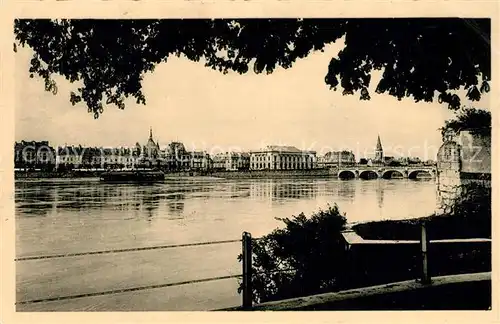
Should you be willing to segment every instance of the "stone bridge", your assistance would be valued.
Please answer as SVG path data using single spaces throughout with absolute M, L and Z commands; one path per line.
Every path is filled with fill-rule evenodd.
M 338 179 L 353 179 L 358 178 L 367 180 L 380 178 L 385 179 L 418 179 L 416 178 L 422 176 L 429 178 L 435 179 L 436 175 L 436 170 L 435 166 L 409 166 L 399 167 L 377 166 L 354 166 L 350 167 L 341 167 L 338 171 Z

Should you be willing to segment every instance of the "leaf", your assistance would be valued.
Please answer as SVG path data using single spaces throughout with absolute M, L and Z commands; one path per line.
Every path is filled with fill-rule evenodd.
M 480 89 L 481 93 L 488 93 L 490 91 L 490 87 L 488 82 L 487 81 L 483 81 Z
M 467 93 L 467 96 L 470 100 L 475 101 L 479 101 L 481 97 L 481 93 L 480 92 L 477 88 L 477 86 L 473 86 L 470 88 L 469 89 Z
M 230 70 L 248 74 L 253 63 L 253 73 L 274 73 L 277 67 L 292 68 L 297 60 L 306 57 L 343 37 L 345 46 L 329 63 L 324 81 L 333 91 L 340 85 L 343 95 L 352 95 L 360 90 L 360 100 L 370 100 L 370 95 L 363 90 L 369 86 L 372 68 L 384 70 L 382 78 L 376 88 L 376 93 L 388 93 L 399 100 L 406 97 L 431 102 L 436 91 L 442 94 L 439 100 L 455 110 L 460 108 L 460 100 L 452 97 L 442 98 L 448 90 L 476 87 L 470 93 L 471 100 L 478 100 L 477 88 L 479 74 L 485 81 L 491 79 L 491 21 L 487 19 L 439 18 L 364 18 L 360 19 L 189 19 L 142 19 L 138 20 L 80 19 L 16 19 L 13 24 L 17 45 L 32 47 L 35 54 L 31 60 L 30 73 L 36 73 L 43 78 L 51 78 L 54 73 L 72 82 L 79 80 L 84 84 L 81 94 L 82 101 L 94 111 L 96 106 L 103 103 L 104 93 L 116 89 L 126 98 L 131 95 L 138 103 L 145 104 L 146 100 L 141 92 L 143 75 L 152 70 L 160 62 L 165 62 L 170 55 L 184 56 L 193 62 L 206 61 L 208 67 L 226 73 Z M 490 87 L 483 81 L 479 93 L 488 92 Z M 123 100 L 118 100 L 117 108 L 125 108 Z M 228 52 L 226 56 L 219 54 L 222 49 Z

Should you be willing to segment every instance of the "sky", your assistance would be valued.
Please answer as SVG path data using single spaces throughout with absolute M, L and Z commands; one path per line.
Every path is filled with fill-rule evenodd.
M 378 95 L 374 91 L 379 74 L 373 75 L 369 101 L 359 101 L 359 94 L 344 97 L 340 91 L 331 91 L 324 81 L 330 59 L 343 47 L 343 38 L 326 48 L 324 52 L 314 52 L 304 59 L 299 60 L 289 69 L 279 69 L 269 75 L 250 72 L 244 75 L 230 73 L 226 75 L 184 58 L 170 57 L 168 62 L 158 65 L 154 72 L 146 74 L 143 83 L 146 105 L 136 104 L 133 100 L 127 101 L 125 110 L 120 110 L 114 106 L 105 107 L 104 113 L 96 121 L 83 102 L 73 107 L 69 101 L 69 93 L 77 87 L 62 78 L 56 78 L 59 93 L 54 95 L 44 90 L 43 79 L 29 77 L 29 67 L 32 51 L 28 48 L 19 48 L 15 61 L 16 85 L 15 140 L 48 140 L 52 146 L 72 145 L 114 147 L 121 146 L 133 146 L 137 142 L 145 144 L 152 126 L 154 139 L 163 147 L 172 141 L 182 141 L 188 150 L 204 150 L 213 154 L 223 151 L 243 151 L 262 148 L 267 145 L 291 145 L 301 149 L 314 150 L 320 155 L 332 150 L 348 149 L 355 153 L 356 159 L 373 156 L 378 134 L 381 139 L 385 155 L 419 157 L 423 159 L 434 159 L 441 142 L 440 127 L 454 114 L 440 103 L 416 103 L 410 98 L 400 101 L 388 95 Z M 485 98 L 477 106 L 484 107 Z

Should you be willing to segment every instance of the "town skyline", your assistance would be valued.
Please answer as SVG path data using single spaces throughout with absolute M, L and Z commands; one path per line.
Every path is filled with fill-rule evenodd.
M 434 159 L 441 142 L 440 127 L 454 114 L 446 107 L 437 103 L 416 103 L 410 98 L 399 101 L 387 95 L 373 95 L 371 101 L 360 101 L 357 96 L 344 96 L 327 88 L 322 77 L 326 72 L 324 68 L 332 54 L 341 49 L 341 41 L 327 47 L 324 53 L 319 52 L 311 54 L 307 60 L 300 60 L 289 70 L 280 69 L 271 75 L 225 75 L 183 58 L 171 58 L 168 63 L 159 65 L 154 73 L 145 75 L 144 86 L 147 102 L 146 106 L 129 103 L 124 111 L 111 107 L 96 121 L 81 103 L 72 108 L 67 95 L 74 86 L 64 79 L 57 79 L 58 95 L 45 92 L 42 80 L 28 77 L 30 49 L 22 48 L 16 57 L 17 82 L 23 85 L 16 90 L 17 101 L 15 141 L 28 140 L 48 140 L 54 147 L 68 145 L 80 145 L 88 147 L 130 147 L 147 139 L 149 128 L 153 128 L 155 140 L 163 147 L 172 142 L 181 142 L 190 150 L 209 151 L 215 148 L 225 151 L 247 151 L 261 148 L 267 145 L 288 145 L 324 153 L 328 151 L 352 150 L 362 157 L 358 152 L 374 152 L 376 136 L 380 135 L 386 155 L 395 155 L 399 152 L 424 159 Z M 478 105 L 488 107 L 489 98 L 485 97 Z M 168 75 L 183 75 L 179 80 L 170 79 Z M 166 89 L 157 90 L 160 84 Z

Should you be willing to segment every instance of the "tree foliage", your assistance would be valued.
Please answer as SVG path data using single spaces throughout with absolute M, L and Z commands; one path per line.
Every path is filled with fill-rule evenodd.
M 341 242 L 341 231 L 345 229 L 346 219 L 339 211 L 338 206 L 334 205 L 326 210 L 320 210 L 308 218 L 302 213 L 291 218 L 280 219 L 287 227 L 276 229 L 269 234 L 257 239 L 252 239 L 253 263 L 252 285 L 255 302 L 260 302 L 283 299 L 339 289 L 342 285 L 343 267 L 345 255 L 344 246 Z M 242 255 L 238 259 L 241 261 Z
M 74 105 L 82 100 L 97 119 L 106 104 L 114 104 L 123 110 L 125 98 L 131 96 L 139 103 L 146 104 L 141 82 L 145 73 L 153 71 L 156 65 L 167 60 L 171 55 L 184 56 L 193 61 L 203 60 L 206 66 L 224 73 L 235 71 L 242 74 L 252 70 L 256 73 L 272 73 L 277 67 L 290 68 L 296 60 L 306 56 L 345 36 L 345 46 L 325 69 L 325 83 L 333 89 L 342 88 L 342 94 L 359 94 L 362 100 L 370 100 L 369 87 L 373 70 L 382 70 L 384 75 L 376 87 L 376 93 L 386 93 L 398 98 L 411 97 L 416 101 L 433 101 L 437 94 L 439 102 L 447 103 L 450 109 L 460 109 L 460 97 L 452 92 L 464 87 L 470 100 L 479 100 L 482 93 L 488 92 L 491 74 L 490 19 L 428 18 L 404 19 L 175 19 L 153 20 L 79 20 L 19 19 L 15 21 L 16 44 L 31 47 L 34 51 L 30 69 L 31 76 L 38 75 L 43 78 L 48 91 L 58 91 L 51 75 L 61 75 L 71 82 L 79 82 L 80 86 L 70 94 L 70 100 Z
M 474 108 L 465 108 L 458 112 L 455 118 L 445 121 L 445 125 L 441 129 L 442 136 L 444 137 L 446 132 L 450 130 L 454 132 L 458 132 L 462 130 L 467 130 L 471 132 L 471 134 L 476 134 L 486 136 L 491 136 L 491 113 L 485 110 Z

